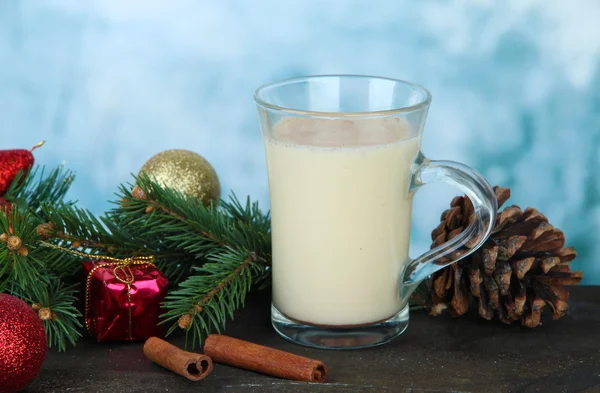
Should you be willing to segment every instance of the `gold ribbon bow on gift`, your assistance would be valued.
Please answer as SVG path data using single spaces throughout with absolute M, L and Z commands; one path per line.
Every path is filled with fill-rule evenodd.
M 128 327 L 129 325 L 128 339 L 132 340 L 132 317 L 131 294 L 131 284 L 135 283 L 135 278 L 131 270 L 130 266 L 135 265 L 142 265 L 155 267 L 154 262 L 155 257 L 153 255 L 147 256 L 137 256 L 125 258 L 116 258 L 104 255 L 100 255 L 88 254 L 69 249 L 49 243 L 41 241 L 42 245 L 75 255 L 83 258 L 108 261 L 94 266 L 87 275 L 85 295 L 85 319 L 86 327 L 89 333 L 93 334 L 91 330 L 91 323 L 88 317 L 90 309 L 90 288 L 93 275 L 98 269 L 105 267 L 114 267 L 113 274 L 117 280 L 126 285 L 128 301 Z

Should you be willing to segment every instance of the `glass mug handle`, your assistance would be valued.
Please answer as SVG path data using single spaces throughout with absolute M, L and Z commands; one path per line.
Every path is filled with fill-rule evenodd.
M 450 161 L 432 161 L 424 157 L 420 151 L 412 167 L 412 174 L 410 186 L 410 193 L 414 192 L 427 183 L 438 182 L 443 182 L 457 187 L 469 197 L 473 205 L 474 212 L 469 225 L 460 234 L 430 250 L 410 262 L 405 266 L 400 283 L 400 297 L 404 305 L 420 282 L 433 273 L 456 262 L 472 253 L 484 243 L 491 233 L 496 219 L 497 209 L 497 201 L 493 189 L 481 175 L 471 168 L 461 163 Z

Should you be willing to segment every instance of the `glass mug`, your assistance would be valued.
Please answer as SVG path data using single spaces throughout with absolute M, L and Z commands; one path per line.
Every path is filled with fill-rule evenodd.
M 354 75 L 325 75 L 289 79 L 257 88 L 254 97 L 257 105 L 265 146 L 270 192 L 272 227 L 272 324 L 279 334 L 296 343 L 319 348 L 338 349 L 369 347 L 385 343 L 400 335 L 407 328 L 409 317 L 408 299 L 418 284 L 432 273 L 453 263 L 477 249 L 489 236 L 498 209 L 493 190 L 479 174 L 465 165 L 448 161 L 430 161 L 420 153 L 421 136 L 432 95 L 424 88 L 408 82 L 386 78 Z M 470 225 L 459 235 L 415 259 L 408 258 L 413 194 L 423 185 L 434 180 L 452 184 L 468 195 L 473 202 L 474 212 Z

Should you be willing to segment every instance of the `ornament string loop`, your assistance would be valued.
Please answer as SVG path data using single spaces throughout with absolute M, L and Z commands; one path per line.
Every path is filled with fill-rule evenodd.
M 154 262 L 155 258 L 153 255 L 145 256 L 136 256 L 124 258 L 117 258 L 105 255 L 89 254 L 73 250 L 47 242 L 40 241 L 43 246 L 55 249 L 83 258 L 108 261 L 100 264 L 93 267 L 88 274 L 86 282 L 85 301 L 85 320 L 87 329 L 90 334 L 93 334 L 92 329 L 92 322 L 89 317 L 90 305 L 90 291 L 91 283 L 94 273 L 99 269 L 105 267 L 109 268 L 113 266 L 113 273 L 116 279 L 127 287 L 128 306 L 128 321 L 129 329 L 128 334 L 130 341 L 132 338 L 132 313 L 131 290 L 131 285 L 135 282 L 135 278 L 131 268 L 132 265 L 142 265 L 155 267 Z
M 45 141 L 43 140 L 41 141 L 32 147 L 29 151 L 29 152 L 33 152 L 36 149 L 44 145 L 45 143 Z
M 131 285 L 134 281 L 134 277 L 129 266 L 123 266 L 119 265 L 114 268 L 113 272 L 117 280 L 127 285 Z M 125 278 L 121 278 L 118 273 L 118 272 L 122 272 Z

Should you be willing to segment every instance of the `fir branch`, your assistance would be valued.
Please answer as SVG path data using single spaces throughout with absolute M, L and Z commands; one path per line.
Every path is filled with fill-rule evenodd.
M 149 205 L 162 211 L 168 215 L 180 221 L 184 222 L 188 221 L 186 219 L 173 211 L 169 210 L 158 202 L 153 200 L 149 200 Z M 208 232 L 204 230 L 198 228 L 194 228 L 197 232 L 205 238 L 211 241 L 220 245 L 221 246 L 226 246 L 223 242 L 218 240 L 215 236 Z
M 225 201 L 221 201 L 220 205 L 230 216 L 242 223 L 254 226 L 261 233 L 265 234 L 270 233 L 271 226 L 270 215 L 269 211 L 266 214 L 262 212 L 257 201 L 252 202 L 249 196 L 247 197 L 245 207 L 241 204 L 234 192 L 232 194 L 229 202 Z
M 157 258 L 158 265 L 169 270 L 174 266 L 171 256 L 166 262 L 159 256 L 164 254 L 176 256 L 177 264 L 184 263 L 181 270 L 185 271 L 205 263 L 208 254 L 224 247 L 232 247 L 227 236 L 232 230 L 232 219 L 214 206 L 206 208 L 197 200 L 178 193 L 173 190 L 161 187 L 146 177 L 139 177 L 138 186 L 143 192 L 142 198 L 138 192 L 135 197 L 130 190 L 132 187 L 121 186 L 121 200 L 119 207 L 110 212 L 107 218 L 113 226 L 115 233 L 126 229 L 129 240 L 133 238 L 136 244 L 144 244 L 147 252 L 154 254 Z M 150 206 L 154 209 L 150 212 L 146 209 Z
M 149 199 L 147 202 L 148 205 L 153 207 L 154 209 L 158 209 L 166 214 L 171 217 L 179 221 L 185 223 L 189 221 L 182 216 L 175 212 L 169 209 L 157 201 Z M 202 236 L 207 239 L 222 246 L 225 246 L 225 244 L 217 239 L 214 235 L 204 230 L 197 228 L 192 228 Z
M 6 192 L 4 198 L 22 208 L 26 207 L 35 212 L 39 212 L 41 205 L 45 202 L 55 203 L 63 200 L 73 182 L 75 177 L 74 172 L 67 170 L 61 165 L 46 174 L 46 169 L 38 167 L 28 172 L 21 170 L 17 175 Z
M 46 269 L 48 270 L 58 277 L 70 284 L 75 283 L 80 281 L 81 265 L 81 260 L 75 256 L 56 249 L 46 249 L 48 248 L 38 246 L 34 251 L 35 255 L 40 254 L 39 259 L 43 259 Z M 57 242 L 53 244 L 63 247 L 66 247 L 71 244 Z
M 253 284 L 260 280 L 266 267 L 254 252 L 246 253 L 229 250 L 218 255 L 209 257 L 210 262 L 201 267 L 197 267 L 193 269 L 196 274 L 190 277 L 179 285 L 178 289 L 171 292 L 164 305 L 168 311 L 164 315 L 165 323 L 172 322 L 167 334 L 171 334 L 178 327 L 185 329 L 188 334 L 192 334 L 192 348 L 201 343 L 206 336 L 215 331 L 220 333 L 222 329 L 226 328 L 227 316 L 233 320 L 235 310 L 243 306 L 246 296 Z
M 102 218 L 98 218 L 88 210 L 79 208 L 73 205 L 64 203 L 44 203 L 41 208 L 43 215 L 49 221 L 39 230 L 44 230 L 43 237 L 55 241 L 65 241 L 71 244 L 77 243 L 78 245 L 90 250 L 91 254 L 122 252 L 120 253 L 130 254 L 135 251 L 129 248 L 124 247 L 121 243 L 115 241 L 113 233 L 107 228 Z
M 73 180 L 73 173 L 60 167 L 45 175 L 44 169 L 20 173 L 14 180 L 4 196 L 11 204 L 8 208 L 0 209 L 0 232 L 4 233 L 5 242 L 0 243 L 0 292 L 7 292 L 37 306 L 45 327 L 49 345 L 64 351 L 68 342 L 74 345 L 80 336 L 81 325 L 77 319 L 80 315 L 75 306 L 78 292 L 77 287 L 65 287 L 64 283 L 59 277 L 69 278 L 79 269 L 79 264 L 68 256 L 49 251 L 39 245 L 40 235 L 37 228 L 44 223 L 44 215 L 41 209 L 44 204 L 56 204 L 61 202 Z
M 66 344 L 67 342 L 74 346 L 78 339 L 82 337 L 81 331 L 82 325 L 78 319 L 81 315 L 75 306 L 79 294 L 78 283 L 66 288 L 63 283 L 56 277 L 50 277 L 48 290 L 40 294 L 34 294 L 30 300 L 31 303 L 35 304 L 43 321 L 48 341 L 49 346 L 58 348 L 59 351 L 66 351 Z M 44 317 L 41 311 L 46 311 L 48 316 Z
M 144 176 L 135 179 L 143 194 L 132 195 L 132 185 L 121 185 L 119 194 L 120 200 L 116 207 L 101 217 L 62 200 L 73 176 L 60 168 L 46 176 L 36 176 L 34 171 L 24 178 L 16 180 L 12 191 L 16 198 L 27 199 L 29 208 L 24 210 L 15 207 L 9 217 L 0 213 L 0 226 L 6 231 L 12 229 L 21 236 L 27 252 L 19 253 L 0 244 L 0 288 L 32 302 L 44 310 L 45 324 L 50 345 L 65 351 L 67 343 L 74 344 L 80 336 L 79 314 L 74 307 L 77 290 L 65 284 L 77 276 L 81 266 L 79 258 L 62 251 L 41 246 L 40 239 L 64 248 L 85 250 L 89 254 L 109 254 L 115 257 L 129 257 L 133 255 L 154 255 L 157 265 L 169 278 L 174 286 L 180 284 L 169 295 L 164 305 L 166 309 L 166 322 L 172 322 L 171 333 L 182 319 L 189 317 L 188 334 L 192 335 L 192 345 L 199 343 L 211 332 L 224 330 L 228 318 L 233 318 L 235 311 L 242 306 L 249 289 L 268 285 L 270 275 L 270 216 L 261 212 L 257 204 L 248 200 L 243 206 L 233 194 L 230 201 L 204 207 L 198 200 L 161 186 Z
M 38 182 L 29 184 L 31 185 L 23 190 L 22 196 L 26 198 L 30 209 L 38 211 L 43 203 L 48 202 L 55 203 L 63 200 L 73 182 L 75 177 L 74 172 L 66 170 L 61 166 L 51 171 L 46 177 L 44 168 L 41 169 Z M 37 168 L 29 178 L 36 178 Z
M 44 265 L 40 260 L 29 254 L 31 249 L 35 248 L 36 239 L 35 224 L 35 218 L 29 210 L 25 210 L 21 215 L 21 210 L 17 206 L 13 206 L 9 214 L 0 211 L 0 229 L 3 236 L 3 240 L 0 244 L 0 290 L 7 288 L 9 291 L 18 286 L 27 289 L 34 289 L 41 284 L 42 275 Z M 17 242 L 19 243 L 18 247 L 11 247 Z
M 97 250 L 114 250 L 114 246 L 107 244 L 101 243 L 96 241 L 88 240 L 82 237 L 69 234 L 62 231 L 56 231 L 50 235 L 52 237 L 58 239 L 64 240 L 72 245 L 77 244 L 85 248 Z M 53 223 L 57 221 L 52 221 Z M 78 248 L 77 246 L 73 248 Z
M 164 305 L 167 310 L 165 322 L 171 322 L 170 334 L 181 324 L 192 334 L 192 347 L 201 342 L 211 331 L 225 329 L 227 317 L 233 318 L 234 311 L 242 306 L 246 295 L 254 283 L 261 287 L 268 285 L 270 274 L 270 216 L 261 212 L 257 205 L 248 199 L 244 207 L 233 194 L 229 201 L 205 207 L 197 200 L 181 194 L 171 189 L 161 187 L 149 178 L 143 176 L 136 179 L 138 190 L 129 191 L 132 187 L 122 187 L 119 207 L 109 216 L 123 226 L 129 228 L 135 235 L 144 237 L 155 253 L 163 249 L 184 251 L 188 256 L 184 263 L 177 262 L 177 269 L 171 269 L 174 262 L 158 263 L 166 271 L 185 272 L 190 275 L 168 296 Z M 176 281 L 186 275 L 179 274 Z M 190 322 L 182 324 L 182 318 Z M 153 206 L 148 214 L 148 206 Z
M 122 195 L 120 207 L 112 212 L 111 217 L 125 225 L 137 223 L 145 223 L 146 229 L 141 235 L 145 237 L 151 237 L 155 235 L 162 235 L 164 229 L 169 233 L 196 232 L 200 237 L 203 244 L 210 248 L 216 244 L 222 246 L 231 246 L 224 235 L 227 231 L 227 217 L 223 214 L 216 214 L 216 206 L 204 207 L 197 199 L 182 194 L 172 189 L 162 187 L 147 176 L 143 174 L 136 178 L 136 183 L 142 193 L 136 196 L 127 187 L 122 186 L 120 190 Z M 155 211 L 148 215 L 146 208 L 151 205 Z M 198 250 L 191 250 L 193 254 Z

